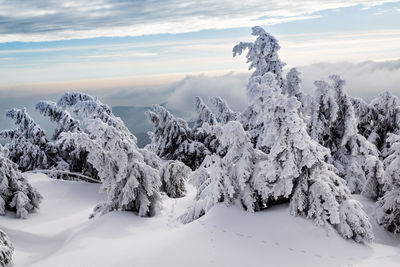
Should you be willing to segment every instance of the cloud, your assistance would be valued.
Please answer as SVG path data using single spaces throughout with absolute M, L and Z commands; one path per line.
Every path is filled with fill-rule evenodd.
M 298 68 L 302 75 L 302 86 L 303 90 L 309 93 L 313 92 L 316 88 L 313 84 L 314 80 L 327 79 L 330 74 L 338 74 L 347 81 L 345 87 L 348 93 L 353 96 L 362 98 L 369 102 L 371 100 L 381 92 L 385 91 L 389 91 L 400 98 L 400 60 L 379 62 L 367 61 L 356 64 L 347 62 L 335 63 L 324 63 L 314 64 Z
M 363 0 L 349 1 L 341 0 L 321 1 L 260 0 L 246 1 L 223 0 L 217 1 L 160 0 L 138 1 L 127 1 L 103 0 L 91 1 L 87 0 L 73 1 L 69 0 L 63 1 L 54 0 L 48 1 L 2 0 L 0 4 L 0 42 L 23 41 L 44 41 L 61 40 L 107 36 L 137 36 L 150 34 L 191 32 L 207 29 L 220 29 L 252 26 L 258 24 L 269 25 L 319 17 L 313 13 L 321 11 L 359 5 L 369 7 L 391 2 L 398 2 L 398 0 Z
M 180 78 L 182 76 L 166 77 L 148 77 L 132 79 L 123 78 L 120 82 L 117 78 L 108 80 L 92 81 L 98 84 L 90 86 L 91 81 L 86 81 L 79 86 L 79 82 L 73 83 L 76 90 L 83 91 L 99 97 L 105 103 L 111 106 L 149 106 L 155 103 L 165 103 L 170 110 L 186 119 L 193 119 L 196 115 L 193 102 L 194 96 L 201 96 L 207 103 L 209 97 L 218 95 L 226 99 L 232 109 L 240 111 L 244 109 L 246 104 L 245 90 L 250 73 L 231 72 L 224 74 L 192 75 Z M 350 95 L 363 98 L 369 101 L 380 93 L 386 90 L 400 97 L 400 60 L 379 62 L 367 61 L 356 64 L 347 62 L 333 63 L 321 63 L 297 67 L 301 73 L 302 85 L 302 90 L 311 94 L 315 89 L 314 80 L 327 79 L 330 74 L 338 74 L 347 81 L 345 88 Z M 15 107 L 27 107 L 34 118 L 45 124 L 46 120 L 34 111 L 34 104 L 40 100 L 57 100 L 67 88 L 63 86 L 59 91 L 44 90 L 40 91 L 34 90 L 30 87 L 21 87 L 17 90 L 0 90 L 0 128 L 11 127 L 11 122 L 5 119 L 3 115 L 7 109 Z M 53 83 L 50 87 L 56 87 Z M 91 88 L 86 90 L 83 88 Z

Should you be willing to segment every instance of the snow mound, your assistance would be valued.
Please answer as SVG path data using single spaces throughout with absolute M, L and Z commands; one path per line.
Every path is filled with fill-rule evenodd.
M 249 213 L 236 206 L 227 207 L 223 204 L 216 205 L 209 213 L 192 223 L 184 225 L 177 219 L 193 201 L 195 192 L 193 188 L 189 188 L 187 198 L 171 199 L 164 197 L 162 214 L 152 218 L 141 218 L 130 212 L 114 212 L 89 220 L 88 217 L 95 205 L 106 197 L 99 193 L 99 185 L 79 182 L 55 180 L 41 174 L 29 174 L 28 180 L 42 193 L 44 200 L 37 214 L 31 214 L 27 220 L 17 220 L 13 214 L 9 213 L 4 217 L 0 217 L 0 228 L 6 232 L 15 246 L 14 260 L 15 266 L 134 266 L 297 266 L 397 266 L 400 261 L 400 240 L 373 223 L 376 241 L 368 245 L 358 244 L 353 241 L 344 240 L 333 231 L 328 237 L 326 229 L 314 226 L 311 221 L 298 217 L 290 217 L 287 205 L 280 205 L 261 212 Z M 363 198 L 359 197 L 368 212 L 372 211 L 374 204 Z

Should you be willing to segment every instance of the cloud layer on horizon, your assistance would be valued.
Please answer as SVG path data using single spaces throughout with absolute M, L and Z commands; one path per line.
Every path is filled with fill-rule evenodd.
M 340 0 L 293 1 L 285 0 L 265 0 L 239 1 L 229 0 L 213 1 L 161 0 L 137 1 L 119 0 L 121 1 L 103 0 L 91 1 L 87 0 L 75 1 L 71 0 L 63 1 L 44 1 L 4 0 L 0 3 L 0 42 L 27 41 L 49 41 L 85 38 L 121 36 L 136 36 L 152 34 L 173 33 L 182 33 L 210 29 L 222 29 L 244 27 L 249 27 L 255 25 L 270 25 L 319 17 L 315 13 L 320 11 L 362 5 L 366 8 L 387 3 L 400 2 L 396 0 L 356 0 L 352 1 Z
M 209 97 L 218 95 L 226 99 L 232 109 L 241 111 L 246 106 L 245 89 L 250 74 L 232 72 L 222 75 L 194 75 L 188 76 L 176 82 L 155 85 L 125 86 L 121 88 L 107 88 L 100 90 L 86 90 L 78 87 L 77 89 L 99 97 L 105 103 L 111 106 L 149 106 L 155 103 L 159 104 L 164 103 L 173 111 L 186 119 L 193 119 L 196 114 L 194 109 L 193 100 L 195 96 L 201 96 L 207 103 Z M 298 67 L 302 81 L 301 87 L 304 92 L 311 93 L 315 90 L 314 80 L 327 79 L 330 74 L 339 74 L 346 82 L 345 90 L 352 96 L 359 97 L 369 101 L 380 93 L 387 90 L 400 98 L 400 58 L 399 60 L 379 62 L 367 61 L 357 64 L 345 62 L 337 63 L 321 63 Z M 34 104 L 41 99 L 55 100 L 61 96 L 62 92 L 44 92 L 38 95 L 28 88 L 17 90 L 0 90 L 0 113 L 4 114 L 7 109 L 14 107 L 20 108 L 25 106 L 33 113 Z M 0 126 L 11 124 L 4 122 L 2 114 L 0 121 Z

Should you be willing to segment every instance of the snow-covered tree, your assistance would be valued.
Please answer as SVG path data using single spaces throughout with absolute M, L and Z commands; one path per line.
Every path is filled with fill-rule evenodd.
M 40 168 L 42 169 L 47 167 L 51 163 L 46 154 L 46 149 L 47 142 L 44 130 L 30 117 L 25 108 L 23 109 L 12 109 L 6 112 L 6 116 L 14 120 L 18 128 L 14 129 L 4 130 L 0 132 L 0 138 L 10 139 L 10 141 L 6 146 L 9 151 L 9 158 L 18 165 L 21 170 L 24 171 Z
M 357 201 L 351 200 L 350 193 L 342 179 L 336 175 L 334 167 L 324 161 L 330 151 L 311 139 L 307 133 L 305 124 L 298 114 L 300 103 L 293 97 L 289 98 L 279 92 L 278 87 L 263 90 L 260 101 L 266 108 L 260 109 L 259 115 L 267 126 L 261 134 L 269 137 L 262 140 L 262 145 L 268 148 L 268 155 L 253 148 L 249 135 L 243 129 L 239 122 L 232 121 L 223 126 L 215 126 L 222 145 L 227 146 L 227 153 L 223 158 L 214 154 L 206 157 L 200 168 L 195 171 L 191 179 L 198 188 L 195 205 L 189 209 L 183 218 L 186 223 L 203 215 L 219 202 L 233 203 L 236 199 L 240 200 L 245 208 L 250 211 L 260 210 L 278 202 L 290 202 L 291 215 L 301 214 L 313 220 L 318 225 L 332 226 L 345 238 L 352 238 L 357 241 L 370 241 L 373 237 L 372 230 L 368 218 Z
M 254 205 L 253 190 L 251 190 L 249 180 L 251 176 L 253 163 L 256 153 L 250 141 L 250 137 L 244 130 L 239 122 L 235 121 L 230 121 L 226 125 L 214 127 L 215 131 L 219 132 L 221 143 L 228 148 L 225 156 L 221 157 L 216 154 L 208 155 L 205 159 L 202 164 L 193 174 L 190 179 L 194 185 L 198 188 L 198 192 L 196 196 L 196 201 L 193 207 L 189 208 L 182 218 L 185 223 L 190 222 L 200 217 L 206 213 L 216 204 L 220 202 L 231 203 L 236 199 L 240 199 L 245 207 L 250 210 L 254 210 Z
M 186 192 L 185 182 L 187 179 L 191 171 L 191 169 L 181 162 L 176 160 L 169 160 L 164 162 L 162 167 L 159 172 L 162 183 L 161 187 L 161 191 L 165 192 L 169 197 L 173 198 L 177 198 L 185 196 Z
M 139 149 L 136 144 L 136 137 L 132 135 L 122 121 L 113 115 L 110 108 L 96 99 L 85 94 L 77 93 L 67 93 L 61 98 L 57 104 L 59 106 L 69 108 L 82 118 L 82 124 L 85 125 L 85 132 L 68 132 L 62 133 L 58 141 L 71 147 L 75 147 L 79 151 L 87 151 L 86 159 L 93 167 L 97 172 L 98 176 L 102 182 L 101 189 L 107 193 L 107 200 L 95 207 L 95 214 L 103 214 L 115 210 L 123 210 L 137 212 L 139 216 L 153 216 L 159 209 L 161 200 L 159 192 L 161 181 L 157 169 L 153 167 L 159 163 L 154 158 L 156 156 L 144 150 Z
M 215 117 L 218 119 L 220 123 L 225 124 L 229 121 L 235 120 L 239 120 L 239 116 L 240 116 L 239 112 L 232 111 L 229 107 L 226 101 L 220 97 L 216 96 L 217 97 L 212 97 L 209 99 L 211 104 L 213 105 L 216 111 Z
M 218 123 L 216 118 L 210 109 L 203 101 L 200 97 L 195 97 L 194 104 L 195 102 L 195 109 L 198 115 L 198 117 L 194 125 L 191 136 L 193 140 L 201 143 L 212 153 L 217 153 L 218 155 L 222 155 L 226 152 L 220 143 L 216 135 L 212 131 L 206 130 L 211 128 L 207 126 L 212 126 Z
M 309 130 L 310 135 L 312 139 L 318 142 L 322 145 L 329 148 L 334 145 L 331 140 L 332 132 L 331 126 L 332 126 L 337 117 L 338 107 L 334 98 L 330 90 L 330 85 L 325 81 L 315 81 L 314 83 L 317 88 L 314 94 L 314 99 L 312 107 L 311 124 Z
M 187 123 L 187 122 L 180 118 L 176 118 L 163 107 L 159 105 L 153 105 L 152 107 L 153 111 L 147 111 L 146 114 L 153 125 L 154 131 L 149 134 L 151 142 L 146 148 L 153 152 L 163 159 L 170 160 L 180 160 L 193 170 L 199 167 L 206 155 L 210 153 L 206 147 L 203 144 L 192 139 L 192 132 Z
M 79 132 L 84 134 L 84 129 L 80 126 L 80 122 L 76 119 L 66 110 L 55 103 L 50 101 L 41 101 L 37 103 L 36 108 L 42 115 L 51 118 L 49 119 L 57 124 L 52 138 L 52 142 L 49 142 L 48 147 L 52 147 L 49 149 L 52 153 L 51 157 L 55 163 L 51 168 L 55 171 L 49 174 L 52 177 L 67 179 L 73 179 L 67 172 L 77 173 L 81 173 L 96 180 L 99 179 L 97 172 L 90 163 L 87 162 L 88 151 L 79 149 L 80 147 L 68 142 L 64 139 L 61 140 L 61 134 L 66 132 L 75 133 Z
M 244 111 L 241 116 L 241 121 L 243 125 L 245 130 L 249 132 L 254 147 L 268 154 L 268 142 L 273 140 L 272 136 L 273 134 L 264 129 L 268 129 L 269 126 L 264 123 L 267 123 L 264 119 L 260 119 L 264 116 L 261 114 L 268 112 L 272 107 L 266 104 L 273 95 L 271 90 L 279 91 L 276 82 L 275 75 L 270 72 L 263 74 L 263 76 L 252 76 L 249 80 L 249 85 L 255 88 L 254 91 L 257 91 L 257 97 L 254 98 L 252 102 Z M 268 123 L 273 123 L 270 120 Z
M 194 124 L 193 129 L 195 131 L 203 125 L 203 123 L 207 123 L 210 125 L 214 125 L 218 122 L 217 121 L 214 115 L 207 105 L 204 102 L 201 97 L 197 96 L 194 98 L 195 109 L 198 115 L 197 119 Z
M 374 144 L 384 153 L 384 146 L 386 142 L 386 139 L 389 133 L 396 134 L 400 134 L 400 104 L 399 100 L 397 96 L 393 96 L 390 92 L 383 92 L 376 98 L 372 100 L 370 104 L 377 114 L 374 121 L 374 129 L 371 134 L 374 138 L 371 137 L 372 140 L 375 140 Z M 385 155 L 382 156 L 385 157 Z
M 356 118 L 358 122 L 357 128 L 359 133 L 372 143 L 376 145 L 377 138 L 378 138 L 377 134 L 375 130 L 377 118 L 377 112 L 374 107 L 367 103 L 361 98 L 350 97 L 351 103 L 352 103 Z
M 241 55 L 244 50 L 248 49 L 248 52 L 246 56 L 248 64 L 250 62 L 249 70 L 255 69 L 251 77 L 259 76 L 260 77 L 269 72 L 275 74 L 277 84 L 279 88 L 283 88 L 286 85 L 282 76 L 282 69 L 285 64 L 279 58 L 278 52 L 280 48 L 280 46 L 277 39 L 268 33 L 262 28 L 258 26 L 252 27 L 252 35 L 257 36 L 256 42 L 242 42 L 237 45 L 233 48 L 233 56 Z M 256 88 L 252 87 L 250 81 L 247 87 L 247 94 L 248 102 L 251 103 L 254 98 L 257 97 L 257 92 Z
M 336 175 L 334 167 L 324 161 L 330 151 L 311 139 L 307 132 L 305 123 L 300 117 L 298 113 L 301 103 L 294 97 L 289 98 L 275 90 L 269 90 L 265 95 L 271 95 L 265 105 L 272 108 L 261 113 L 266 125 L 264 134 L 268 133 L 274 141 L 266 140 L 265 145 L 270 146 L 268 160 L 258 163 L 260 171 L 254 176 L 253 186 L 259 195 L 264 206 L 267 207 L 271 201 L 282 201 L 282 199 L 290 199 L 290 210 L 292 215 L 300 214 L 314 220 L 317 225 L 332 225 L 344 238 L 352 238 L 358 241 L 370 241 L 373 236 L 371 226 L 360 204 L 352 204 L 352 218 L 347 213 L 350 193 L 341 178 Z
M 385 193 L 383 197 L 378 201 L 378 208 L 377 217 L 378 223 L 382 225 L 389 231 L 396 233 L 400 233 L 400 164 L 400 136 L 393 134 L 389 134 L 387 140 L 390 148 L 387 156 L 384 160 L 385 170 L 385 182 L 384 189 Z
M 379 158 L 379 152 L 374 145 L 358 132 L 358 123 L 351 99 L 344 90 L 345 81 L 341 79 L 338 75 L 333 75 L 329 77 L 332 81 L 332 85 L 322 81 L 315 82 L 318 88 L 314 100 L 314 104 L 311 123 L 310 134 L 313 139 L 331 150 L 331 156 L 328 160 L 339 170 L 339 175 L 345 179 L 349 188 L 352 193 L 359 193 L 364 192 L 367 195 L 373 196 L 379 193 L 370 191 L 375 185 L 379 186 L 383 179 L 382 164 Z M 368 184 L 368 188 L 363 191 L 365 184 Z
M 300 106 L 299 111 L 301 115 L 306 121 L 308 124 L 308 116 L 309 116 L 311 112 L 312 102 L 312 97 L 302 92 L 300 88 L 301 78 L 299 77 L 300 73 L 296 68 L 291 68 L 286 77 L 286 85 L 283 89 L 283 93 L 284 93 L 290 97 L 292 96 L 296 97 L 299 102 L 301 103 L 301 108 Z
M 39 207 L 42 197 L 28 182 L 23 176 L 21 172 L 18 169 L 17 165 L 6 157 L 7 151 L 0 144 L 0 215 L 5 215 L 5 210 L 15 211 L 18 218 L 27 218 L 28 214 L 35 211 Z
M 6 234 L 1 230 L 0 231 L 0 266 L 3 267 L 8 267 L 13 265 L 12 256 L 13 256 L 14 248 L 11 242 Z

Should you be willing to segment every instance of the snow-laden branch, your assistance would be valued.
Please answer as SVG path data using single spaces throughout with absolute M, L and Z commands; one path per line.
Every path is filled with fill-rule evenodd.
M 96 183 L 100 183 L 100 181 L 85 175 L 78 173 L 65 171 L 57 170 L 43 170 L 37 169 L 39 170 L 33 170 L 25 172 L 28 173 L 34 173 L 53 174 L 59 174 L 73 176 L 77 177 L 79 179 L 85 179 L 91 182 Z

